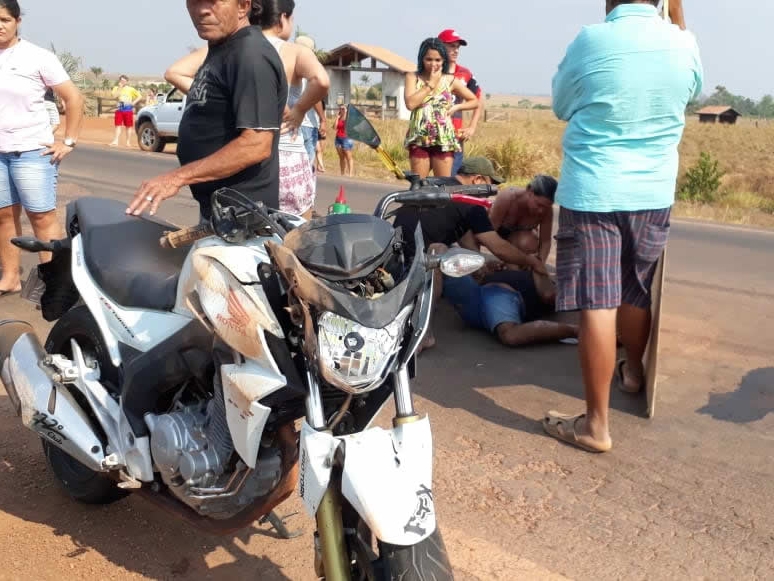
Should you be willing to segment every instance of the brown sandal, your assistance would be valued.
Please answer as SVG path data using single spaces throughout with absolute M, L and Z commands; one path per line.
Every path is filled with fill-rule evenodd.
M 561 414 L 555 411 L 549 411 L 544 418 L 542 423 L 545 431 L 554 438 L 582 449 L 589 452 L 598 453 L 608 452 L 612 447 L 612 442 L 606 446 L 598 444 L 582 436 L 578 436 L 575 430 L 575 427 L 578 420 L 585 418 L 585 414 L 575 415 L 576 416 Z

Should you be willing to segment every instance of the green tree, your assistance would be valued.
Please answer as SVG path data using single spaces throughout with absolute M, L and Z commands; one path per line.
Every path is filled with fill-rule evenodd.
M 698 99 L 696 99 L 689 102 L 686 108 L 686 115 L 693 115 L 704 105 L 702 101 Z
M 373 101 L 378 101 L 382 99 L 382 91 L 380 86 L 375 85 L 370 87 L 369 87 L 366 93 L 366 99 Z
M 104 71 L 101 67 L 93 66 L 90 69 L 90 70 L 95 79 L 95 84 L 99 85 L 100 81 L 100 79 Z
M 702 151 L 696 164 L 687 171 L 678 190 L 678 199 L 685 201 L 704 203 L 714 202 L 718 198 L 722 177 L 726 174 L 719 168 L 719 161 L 713 158 L 710 153 Z
M 53 43 L 50 46 L 50 50 L 55 54 L 72 81 L 77 86 L 82 88 L 84 84 L 84 74 L 80 71 L 82 59 L 67 51 L 58 52 Z
M 761 100 L 758 104 L 758 112 L 761 117 L 770 118 L 774 118 L 774 96 L 766 94 Z

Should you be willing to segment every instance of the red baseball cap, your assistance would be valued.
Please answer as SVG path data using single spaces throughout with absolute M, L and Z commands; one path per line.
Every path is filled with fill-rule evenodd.
M 459 35 L 454 29 L 446 29 L 438 34 L 438 38 L 444 43 L 449 44 L 453 43 L 458 42 L 463 46 L 467 46 L 468 43 L 462 38 Z

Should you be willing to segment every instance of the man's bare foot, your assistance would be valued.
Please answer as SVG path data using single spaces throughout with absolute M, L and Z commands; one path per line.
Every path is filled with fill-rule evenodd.
M 597 450 L 606 451 L 612 448 L 612 440 L 607 430 L 595 432 L 592 430 L 587 418 L 584 414 L 575 424 L 576 432 L 579 440 L 589 446 Z
M 14 294 L 20 292 L 22 288 L 22 286 L 19 280 L 15 282 L 10 282 L 7 284 L 0 282 L 0 296 L 10 294 Z
M 619 390 L 629 393 L 637 393 L 642 389 L 644 382 L 644 370 L 641 363 L 637 366 L 631 366 L 626 360 L 621 360 L 617 365 L 615 381 Z
M 432 332 L 428 331 L 418 348 L 417 352 L 418 354 L 428 349 L 430 349 L 436 346 L 436 340 Z

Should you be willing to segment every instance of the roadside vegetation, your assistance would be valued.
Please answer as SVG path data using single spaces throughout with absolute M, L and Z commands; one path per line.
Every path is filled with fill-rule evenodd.
M 675 213 L 683 216 L 765 226 L 774 226 L 774 121 L 741 118 L 734 126 L 699 124 L 697 117 L 689 117 L 680 150 L 681 156 Z M 524 185 L 537 173 L 548 173 L 558 177 L 561 165 L 561 141 L 565 124 L 557 120 L 550 110 L 510 109 L 507 121 L 481 123 L 473 140 L 466 148 L 466 155 L 487 155 L 512 185 Z M 408 156 L 403 144 L 407 123 L 395 120 L 373 120 L 384 146 L 401 167 L 408 168 Z M 395 179 L 382 165 L 375 153 L 365 146 L 357 144 L 354 154 L 357 177 L 386 180 Z M 331 138 L 324 142 L 327 174 L 338 174 L 338 160 Z

